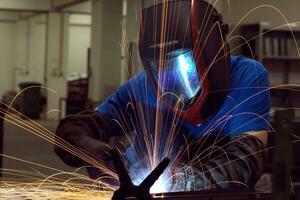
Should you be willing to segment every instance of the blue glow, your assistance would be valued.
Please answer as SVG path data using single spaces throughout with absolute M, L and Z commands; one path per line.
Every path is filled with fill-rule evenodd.
M 159 178 L 152 186 L 150 189 L 150 193 L 152 194 L 159 193 L 163 193 L 170 192 L 171 188 L 171 184 L 170 177 L 167 172 L 164 172 Z M 133 176 L 133 184 L 137 185 L 141 184 L 142 181 L 149 175 L 152 170 L 140 170 L 138 174 L 139 175 Z
M 184 101 L 190 100 L 192 98 L 198 93 L 201 88 L 201 84 L 200 79 L 194 59 L 192 50 L 190 50 L 165 61 L 165 64 L 161 70 L 159 74 L 158 83 L 162 89 L 163 94 L 169 92 L 174 94 Z
M 191 75 L 195 73 L 197 73 L 196 68 L 196 67 L 192 61 L 191 63 L 191 57 L 189 57 L 189 55 L 180 55 L 178 56 L 178 60 L 179 64 L 178 67 L 181 73 L 180 73 L 186 87 L 188 95 L 188 98 L 190 98 L 194 96 L 198 91 L 199 90 L 199 86 L 195 88 L 190 82 L 189 78 L 191 78 Z

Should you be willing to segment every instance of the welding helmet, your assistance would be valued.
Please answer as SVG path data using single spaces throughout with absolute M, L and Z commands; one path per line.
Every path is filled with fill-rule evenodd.
M 157 92 L 157 97 L 163 106 L 172 110 L 183 119 L 193 124 L 199 124 L 206 118 L 217 111 L 224 101 L 229 87 L 229 77 L 230 57 L 228 45 L 225 41 L 225 35 L 229 26 L 223 23 L 221 16 L 213 6 L 202 0 L 175 0 L 173 1 L 166 1 L 143 10 L 139 38 L 139 51 L 141 60 L 147 74 Z

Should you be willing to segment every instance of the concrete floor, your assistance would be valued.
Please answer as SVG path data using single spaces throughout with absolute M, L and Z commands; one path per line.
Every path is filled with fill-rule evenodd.
M 70 167 L 63 163 L 56 155 L 53 150 L 53 144 L 23 129 L 9 123 L 10 122 L 4 122 L 4 154 L 28 161 L 47 166 L 53 168 L 65 171 L 72 171 L 76 169 L 71 167 Z M 20 169 L 28 171 L 34 171 L 36 170 L 43 173 L 47 176 L 57 172 L 47 169 L 33 165 L 7 158 L 3 158 L 3 169 Z M 47 120 L 45 121 L 36 121 L 49 130 L 54 132 L 57 126 L 58 122 L 56 121 Z M 6 178 L 10 177 L 10 175 L 4 173 L 2 177 Z M 80 173 L 86 174 L 85 171 Z

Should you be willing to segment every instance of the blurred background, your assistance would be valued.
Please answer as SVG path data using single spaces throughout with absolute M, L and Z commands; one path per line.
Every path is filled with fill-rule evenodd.
M 141 8 L 153 5 L 154 0 L 0 0 L 0 96 L 4 102 L 11 105 L 20 112 L 44 126 L 51 131 L 55 131 L 58 121 L 66 115 L 76 113 L 89 108 L 93 108 L 107 97 L 121 84 L 141 69 L 138 56 L 137 43 Z M 275 115 L 277 108 L 284 107 L 299 108 L 299 92 L 296 91 L 300 82 L 300 57 L 296 46 L 300 44 L 300 1 L 294 0 L 275 1 L 271 0 L 221 0 L 211 1 L 222 14 L 225 21 L 233 32 L 230 36 L 230 44 L 234 54 L 242 54 L 256 59 L 264 64 L 270 73 L 270 86 L 286 85 L 282 88 L 272 90 L 272 106 L 271 121 L 274 125 L 282 121 L 289 125 L 288 129 L 279 127 L 277 131 L 289 130 L 276 141 L 285 141 L 279 145 L 276 161 L 285 158 L 283 162 L 297 174 L 299 165 L 296 156 L 292 157 L 287 155 L 297 155 L 300 151 L 299 145 L 291 145 L 292 135 L 300 132 L 299 122 L 300 114 L 297 109 L 291 109 L 287 112 Z M 3 122 L 0 147 L 4 154 L 62 170 L 73 170 L 62 162 L 54 153 L 52 144 L 15 125 Z M 3 156 L 2 161 L 2 168 L 24 168 L 31 170 L 27 164 Z M 270 173 L 274 167 L 273 162 L 269 160 L 268 169 Z M 244 39 L 249 40 L 249 45 L 242 45 Z M 271 145 L 275 143 L 272 138 Z M 9 175 L 2 173 L 4 177 Z

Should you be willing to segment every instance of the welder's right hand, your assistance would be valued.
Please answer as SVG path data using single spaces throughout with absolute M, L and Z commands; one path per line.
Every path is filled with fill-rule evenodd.
M 113 132 L 112 134 L 101 117 L 98 112 L 93 110 L 94 111 L 85 111 L 79 114 L 69 116 L 64 119 L 60 122 L 56 131 L 56 144 L 60 143 L 58 137 L 66 141 L 75 147 L 93 156 L 98 160 L 102 162 L 107 162 L 110 160 L 109 149 L 117 147 L 124 150 L 129 146 L 129 143 L 127 147 L 127 142 L 124 142 L 124 137 L 118 136 L 113 136 Z M 67 164 L 75 167 L 80 167 L 88 164 L 83 160 L 61 148 L 56 145 L 55 150 L 56 154 Z
M 219 147 L 213 152 L 217 153 L 212 157 L 208 156 L 204 158 L 199 158 L 199 161 L 193 165 L 183 165 L 173 170 L 173 185 L 172 192 L 197 190 L 222 189 L 228 189 L 248 187 L 253 188 L 264 170 L 265 161 L 267 154 L 265 147 L 262 141 L 253 135 L 247 134 L 241 134 L 239 135 L 230 137 L 230 142 L 221 147 Z

